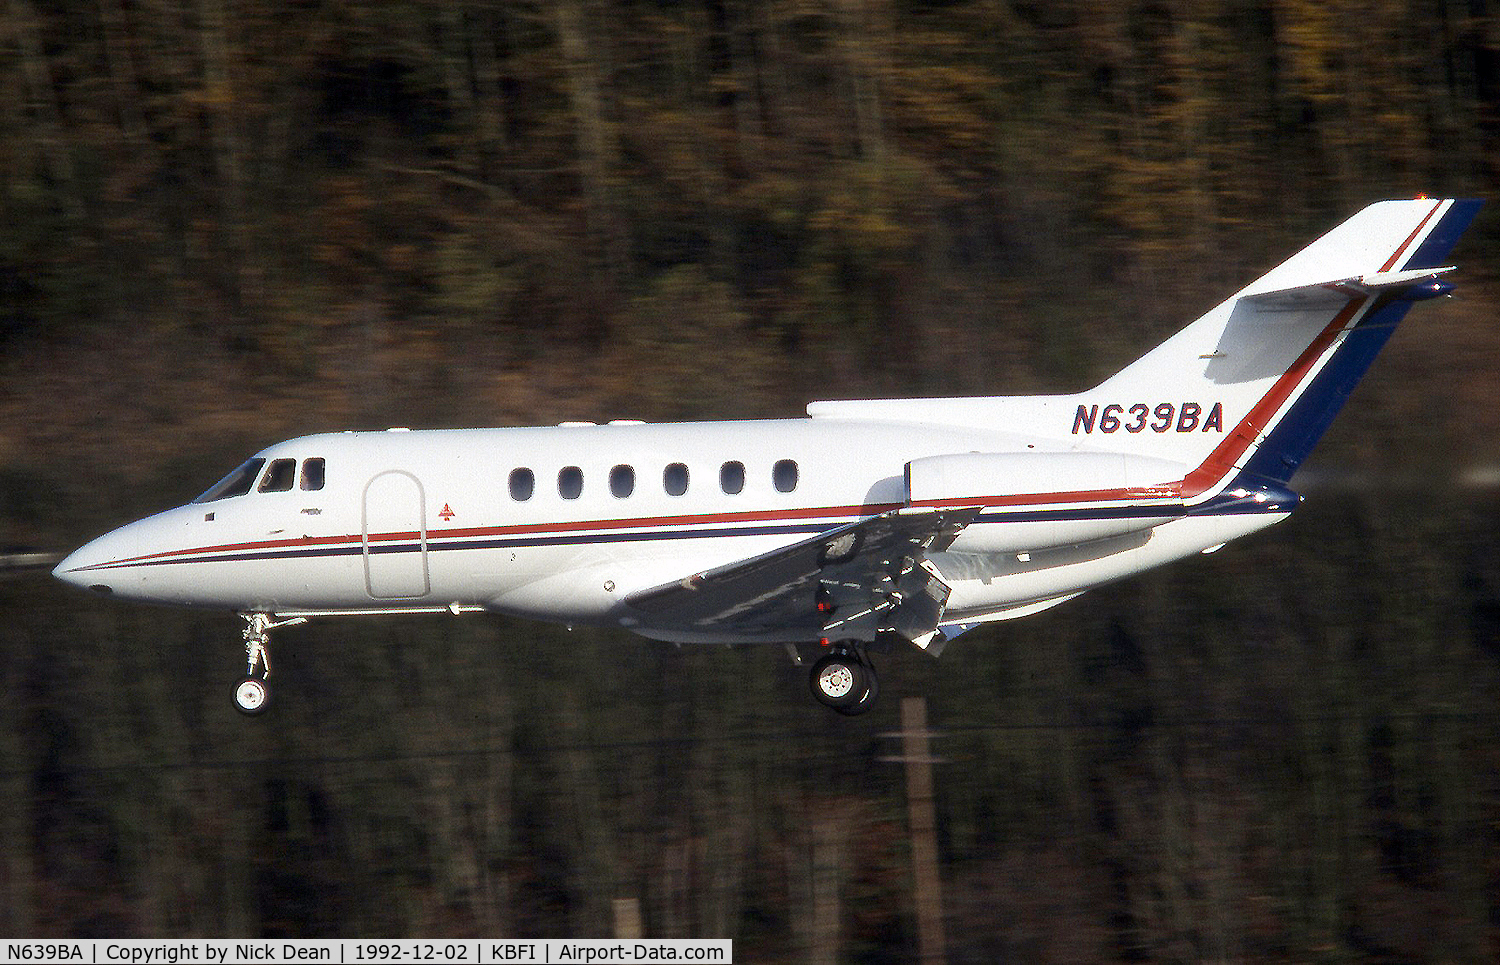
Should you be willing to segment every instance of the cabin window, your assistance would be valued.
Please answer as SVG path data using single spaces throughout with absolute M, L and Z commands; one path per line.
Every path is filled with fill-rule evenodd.
M 583 487 L 583 475 L 581 469 L 575 466 L 570 466 L 562 468 L 558 475 L 558 487 L 559 495 L 565 499 L 577 499 L 581 495 Z
M 296 478 L 296 459 L 276 459 L 271 462 L 265 473 L 258 488 L 259 492 L 285 492 L 291 490 Z
M 745 483 L 746 471 L 743 463 L 736 461 L 728 461 L 721 466 L 720 475 L 721 490 L 726 494 L 734 495 L 742 492 Z
M 617 498 L 626 498 L 632 494 L 635 484 L 635 473 L 633 467 L 626 465 L 617 465 L 611 469 L 609 476 L 609 483 L 611 494 Z
M 226 476 L 204 493 L 195 499 L 194 503 L 204 503 L 242 495 L 249 492 L 266 461 L 262 458 L 252 458 Z
M 321 458 L 309 458 L 303 462 L 299 488 L 304 491 L 317 491 L 323 489 L 325 482 L 325 460 Z
M 793 460 L 785 459 L 775 463 L 773 469 L 773 482 L 778 492 L 789 493 L 795 490 L 798 484 L 799 476 L 798 464 Z
M 665 491 L 671 496 L 681 496 L 688 490 L 689 476 L 688 468 L 683 463 L 671 463 L 665 469 L 663 475 L 663 483 Z
M 509 491 L 512 499 L 519 502 L 527 501 L 532 497 L 535 486 L 535 475 L 529 468 L 516 468 L 509 475 Z

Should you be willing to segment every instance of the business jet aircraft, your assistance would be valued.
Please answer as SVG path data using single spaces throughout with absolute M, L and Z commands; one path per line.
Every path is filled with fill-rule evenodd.
M 1092 390 L 1073 395 L 815 402 L 800 419 L 653 425 L 630 422 L 521 428 L 336 433 L 300 437 L 262 450 L 191 503 L 116 529 L 68 555 L 53 572 L 62 580 L 125 599 L 239 610 L 248 669 L 233 698 L 247 715 L 268 706 L 269 632 L 319 616 L 490 611 L 564 623 L 621 627 L 650 638 L 681 643 L 784 643 L 800 665 L 798 645 L 822 645 L 809 678 L 815 698 L 845 715 L 868 711 L 879 689 L 867 648 L 877 640 L 902 639 L 931 654 L 974 625 L 1036 614 L 1098 585 L 1221 545 L 1284 519 L 1300 501 L 1288 483 L 1412 303 L 1451 292 L 1442 262 L 1477 212 L 1480 201 L 1423 199 L 1372 204 Z

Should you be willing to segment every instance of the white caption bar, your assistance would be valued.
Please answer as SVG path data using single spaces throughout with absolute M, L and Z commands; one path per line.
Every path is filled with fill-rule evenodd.
M 105 965 L 158 965 L 307 962 L 348 963 L 462 963 L 466 965 L 489 965 L 493 963 L 559 963 L 570 965 L 605 963 L 733 963 L 733 943 L 731 939 L 471 940 L 436 941 L 414 940 L 187 940 L 0 940 L 0 963 L 101 963 Z

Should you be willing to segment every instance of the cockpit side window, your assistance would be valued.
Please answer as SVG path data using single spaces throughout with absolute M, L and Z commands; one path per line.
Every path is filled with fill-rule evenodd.
M 323 489 L 325 482 L 325 460 L 321 458 L 309 458 L 304 461 L 301 475 L 300 488 L 304 491 L 317 491 Z
M 242 495 L 249 492 L 266 461 L 262 458 L 252 458 L 233 471 L 192 502 L 204 503 Z
M 285 492 L 291 490 L 296 479 L 296 468 L 297 464 L 295 459 L 277 459 L 272 461 L 263 478 L 258 488 L 259 492 Z

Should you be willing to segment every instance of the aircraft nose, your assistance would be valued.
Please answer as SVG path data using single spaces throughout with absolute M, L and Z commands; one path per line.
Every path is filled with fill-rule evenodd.
M 51 572 L 54 577 L 69 584 L 104 594 L 114 593 L 114 578 L 105 567 L 122 558 L 116 531 L 91 541 L 63 558 Z
M 85 544 L 63 559 L 53 571 L 53 575 L 64 582 L 101 594 L 151 602 L 187 602 L 193 591 L 181 568 L 169 564 L 181 554 L 187 534 L 186 528 L 196 513 L 183 506 L 120 527 Z
M 160 576 L 150 564 L 152 558 L 169 546 L 177 517 L 168 512 L 127 524 L 90 541 L 63 559 L 53 571 L 54 576 L 63 581 L 102 594 L 116 594 L 132 598 L 149 598 L 160 582 Z

